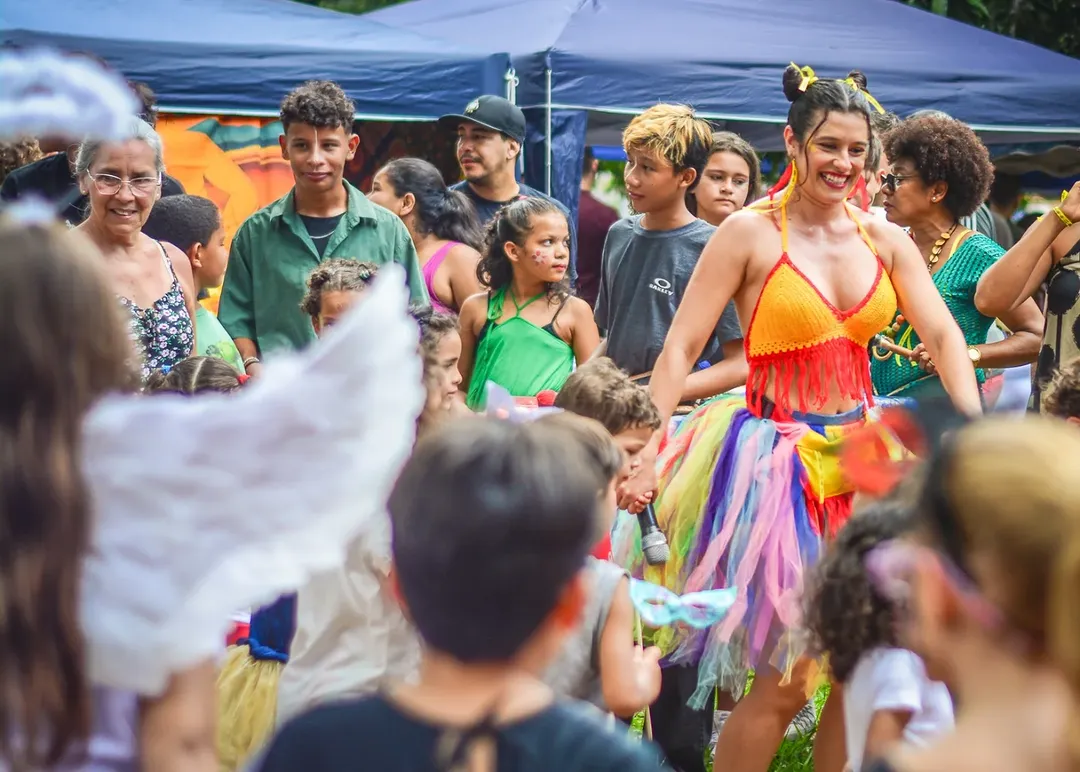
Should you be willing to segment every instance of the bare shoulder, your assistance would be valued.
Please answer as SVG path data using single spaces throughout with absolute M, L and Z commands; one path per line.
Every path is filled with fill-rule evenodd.
M 891 270 L 894 259 L 898 253 L 902 253 L 905 247 L 910 247 L 912 243 L 906 232 L 899 226 L 883 218 L 859 211 L 852 214 L 862 226 L 877 250 L 879 257 L 887 270 Z
M 592 319 L 593 313 L 591 308 L 585 300 L 575 296 L 570 296 L 566 302 L 566 306 L 564 312 L 568 312 L 575 318 L 579 318 L 587 317 Z
M 477 331 L 485 318 L 486 319 L 487 310 L 488 292 L 481 292 L 473 295 L 466 299 L 462 304 L 459 313 L 459 326 L 464 329 L 465 328 Z
M 475 266 L 480 258 L 480 253 L 472 247 L 466 244 L 458 243 L 453 246 L 447 253 L 447 260 L 454 264 L 469 265 Z

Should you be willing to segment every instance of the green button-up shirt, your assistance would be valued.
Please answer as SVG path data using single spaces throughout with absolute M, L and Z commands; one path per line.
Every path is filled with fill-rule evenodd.
M 348 198 L 347 209 L 331 236 L 322 258 L 295 208 L 293 191 L 252 215 L 242 224 L 233 241 L 219 305 L 219 321 L 233 338 L 247 338 L 255 341 L 263 358 L 282 349 L 296 350 L 303 347 L 315 338 L 310 319 L 300 309 L 308 276 L 324 259 L 348 258 L 382 264 L 397 262 L 405 268 L 412 303 L 425 305 L 429 302 L 414 246 L 406 227 L 396 215 L 370 201 L 356 188 L 345 182 Z

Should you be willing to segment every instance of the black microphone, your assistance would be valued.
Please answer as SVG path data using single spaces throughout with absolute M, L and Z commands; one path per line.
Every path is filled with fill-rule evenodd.
M 646 560 L 649 565 L 662 565 L 667 563 L 670 557 L 670 549 L 665 535 L 659 528 L 653 504 L 649 503 L 637 516 L 641 533 L 642 548 Z

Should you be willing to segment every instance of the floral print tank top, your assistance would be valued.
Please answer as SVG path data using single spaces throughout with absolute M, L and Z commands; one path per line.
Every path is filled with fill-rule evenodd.
M 120 303 L 130 315 L 129 332 L 141 357 L 141 373 L 144 383 L 153 371 L 171 367 L 191 355 L 194 342 L 194 330 L 192 320 L 187 309 L 182 288 L 164 248 L 159 242 L 164 263 L 172 279 L 172 283 L 164 295 L 147 308 L 142 308 L 127 298 L 119 297 Z

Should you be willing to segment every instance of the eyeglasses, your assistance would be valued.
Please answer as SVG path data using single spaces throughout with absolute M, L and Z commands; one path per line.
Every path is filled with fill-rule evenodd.
M 125 179 L 109 174 L 100 174 L 94 175 L 87 172 L 87 176 L 93 181 L 98 192 L 103 195 L 114 195 L 118 194 L 123 185 L 127 185 L 135 197 L 145 197 L 151 195 L 161 183 L 161 177 L 142 177 L 131 179 Z
M 917 175 L 898 175 L 891 173 L 886 173 L 882 172 L 879 176 L 880 183 L 882 188 L 887 188 L 895 190 L 901 182 L 915 177 Z

